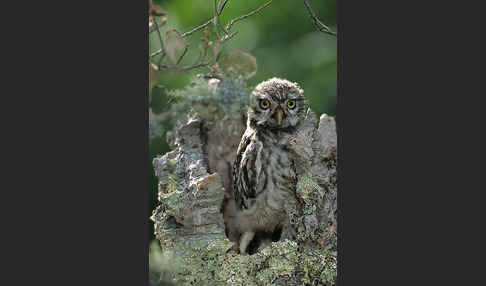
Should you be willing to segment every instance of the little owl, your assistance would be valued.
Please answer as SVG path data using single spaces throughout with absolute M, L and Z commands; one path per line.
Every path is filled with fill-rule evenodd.
M 295 195 L 296 183 L 296 172 L 292 153 L 289 147 L 289 139 L 295 135 L 307 107 L 303 92 L 296 84 L 283 79 L 273 78 L 257 85 L 250 96 L 250 105 L 248 113 L 247 128 L 240 142 L 237 152 L 237 156 L 233 166 L 233 177 L 232 202 L 235 214 L 226 217 L 227 234 L 235 243 L 233 248 L 243 254 L 248 254 L 250 242 L 255 238 L 260 237 L 259 248 L 267 246 L 275 238 L 275 234 L 281 231 L 287 220 L 287 216 L 283 207 L 284 203 Z

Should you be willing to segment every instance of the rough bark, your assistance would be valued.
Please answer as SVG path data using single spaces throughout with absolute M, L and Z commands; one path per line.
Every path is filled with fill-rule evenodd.
M 172 151 L 153 159 L 154 168 L 159 181 L 159 205 L 154 211 L 152 219 L 155 223 L 155 233 L 165 255 L 172 255 L 180 266 L 180 271 L 174 274 L 174 281 L 181 285 L 224 285 L 228 283 L 251 285 L 333 285 L 336 273 L 337 182 L 336 161 L 337 140 L 334 118 L 322 114 L 319 121 L 312 111 L 308 111 L 298 136 L 289 139 L 289 143 L 296 156 L 298 171 L 298 182 L 295 200 L 289 201 L 285 207 L 291 222 L 283 231 L 280 241 L 254 255 L 246 256 L 226 252 L 231 246 L 231 242 L 226 238 L 224 220 L 220 208 L 224 197 L 231 189 L 231 168 L 238 144 L 246 126 L 246 103 L 247 94 L 225 78 L 220 84 L 216 81 L 199 82 L 200 88 L 187 89 L 180 94 L 191 98 L 187 114 L 172 114 L 180 119 L 168 137 Z M 208 106 L 208 98 L 214 110 L 208 113 L 198 111 L 198 105 Z M 206 95 L 197 95 L 202 89 Z

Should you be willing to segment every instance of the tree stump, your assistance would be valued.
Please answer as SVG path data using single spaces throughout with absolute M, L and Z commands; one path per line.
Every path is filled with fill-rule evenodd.
M 221 205 L 224 197 L 228 195 L 232 186 L 232 166 L 241 137 L 246 127 L 246 114 L 248 98 L 245 82 L 225 78 L 221 80 L 202 80 L 174 95 L 181 100 L 167 111 L 167 116 L 177 120 L 172 132 L 167 135 L 171 151 L 153 160 L 154 169 L 159 180 L 158 207 L 154 210 L 152 219 L 155 223 L 155 233 L 165 255 L 174 257 L 174 263 L 178 263 L 180 270 L 173 274 L 173 281 L 181 285 L 225 285 L 229 283 L 245 285 L 334 285 L 336 273 L 337 184 L 337 144 L 335 119 L 324 114 L 318 120 L 310 108 L 296 138 L 289 137 L 289 145 L 295 154 L 298 173 L 298 181 L 295 200 L 290 200 L 285 206 L 290 222 L 283 230 L 281 239 L 254 255 L 246 256 L 226 252 L 233 244 L 227 239 Z

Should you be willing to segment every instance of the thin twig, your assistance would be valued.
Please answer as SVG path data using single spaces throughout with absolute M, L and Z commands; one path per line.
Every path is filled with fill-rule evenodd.
M 153 30 L 149 30 L 149 34 L 150 33 L 154 32 L 158 29 L 154 27 L 154 28 L 151 29 Z M 154 21 L 155 23 L 155 20 Z
M 254 14 L 258 12 L 269 5 L 273 1 L 271 0 L 248 14 L 239 17 L 234 19 L 228 24 L 225 29 L 218 20 L 224 8 L 229 1 L 230 0 L 225 0 L 215 12 L 215 16 L 203 24 L 198 26 L 191 30 L 182 34 L 181 37 L 185 37 L 194 33 L 204 28 L 212 23 L 217 23 L 215 30 L 218 38 L 220 38 L 217 27 L 219 26 L 224 32 L 227 35 L 220 40 L 224 41 L 231 39 L 235 34 L 235 33 L 230 34 L 229 31 L 233 24 Z M 215 5 L 217 5 L 216 0 L 215 1 Z
M 218 25 L 219 15 L 217 1 L 219 0 L 214 0 L 214 13 L 215 15 L 213 19 L 214 29 L 215 27 L 215 32 L 218 38 L 220 38 L 220 35 L 218 29 Z
M 219 21 L 218 24 L 218 25 L 223 31 L 226 35 L 227 36 L 229 36 L 229 33 L 225 28 Z
M 202 67 L 206 67 L 211 63 L 198 63 L 200 64 L 195 64 L 190 66 L 182 67 L 173 66 L 171 67 L 167 66 L 163 66 L 161 67 L 169 71 L 176 72 L 180 72 L 196 68 Z
M 160 32 L 159 26 L 158 25 L 156 21 L 154 21 L 154 23 L 156 27 L 157 33 L 160 43 L 161 50 L 164 50 L 162 36 Z M 161 62 L 165 55 L 165 53 L 163 53 L 159 59 L 158 64 L 159 68 L 161 63 Z
M 186 32 L 181 35 L 182 38 L 183 36 L 183 38 L 197 31 L 202 29 L 212 23 L 212 22 L 214 18 L 213 18 L 209 20 L 205 23 L 195 28 L 190 31 Z
M 149 33 L 151 33 L 157 30 L 159 30 L 159 27 L 155 25 L 152 26 L 156 26 L 151 29 L 151 31 L 149 28 Z M 161 23 L 163 26 L 167 20 L 168 19 L 164 17 L 162 18 L 163 20 L 162 19 Z M 153 22 L 154 23 L 156 23 L 156 19 L 154 17 Z
M 150 57 L 154 57 L 158 55 L 159 54 L 164 53 L 164 50 L 162 49 L 160 49 L 156 51 L 150 55 Z
M 206 57 L 207 53 L 207 48 L 208 50 L 207 45 L 206 47 L 200 50 L 200 53 L 199 58 L 196 63 L 199 63 L 203 61 Z
M 161 48 L 163 47 L 162 44 L 163 44 L 162 39 L 162 38 L 159 27 L 156 21 L 154 21 L 154 24 L 156 28 L 155 31 L 156 29 L 157 33 L 161 46 Z
M 322 23 L 317 17 L 311 7 L 307 1 L 308 0 L 304 0 L 304 3 L 312 19 L 314 24 L 319 31 L 330 35 L 337 36 L 337 33 L 332 31 L 329 27 Z
M 181 61 L 182 59 L 185 55 L 188 49 L 188 46 L 186 45 L 182 55 L 180 56 L 175 65 L 177 66 Z
M 151 30 L 149 30 L 149 33 L 151 33 L 157 30 L 155 27 L 152 28 Z M 155 19 L 153 21 L 155 22 Z M 156 26 L 154 25 L 154 26 Z
M 150 64 L 152 68 L 156 71 L 160 71 L 159 67 L 156 66 L 158 65 L 150 60 L 149 62 L 149 66 Z
M 165 55 L 165 51 L 163 48 L 163 43 L 161 39 L 160 28 L 162 27 L 159 27 L 156 21 L 156 19 L 153 20 L 154 26 L 154 27 L 149 33 L 156 31 L 158 32 L 159 42 L 160 40 L 161 45 L 161 49 L 158 50 L 151 54 L 150 57 L 152 58 L 160 54 L 162 54 L 161 57 L 162 59 Z
M 220 42 L 224 42 L 234 37 L 239 32 L 237 31 L 231 33 L 229 31 L 234 24 L 239 21 L 247 18 L 257 13 L 266 7 L 271 4 L 272 0 L 271 0 L 248 14 L 232 19 L 229 24 L 225 27 L 219 22 L 219 17 L 229 0 L 214 0 L 214 17 L 210 19 L 206 22 L 196 27 L 189 31 L 179 35 L 183 38 L 203 29 L 212 23 L 215 27 L 215 33 Z M 161 61 L 166 55 L 165 49 L 163 48 L 162 37 L 158 25 L 154 20 L 156 28 L 150 31 L 151 32 L 157 30 L 159 38 L 161 42 L 161 49 L 158 50 L 151 54 L 151 58 L 161 54 L 161 56 L 158 62 L 157 69 L 159 70 L 163 69 L 167 71 L 178 72 L 184 71 L 201 67 L 209 68 L 210 63 L 203 63 L 202 61 L 206 58 L 207 52 L 207 48 L 203 51 L 201 51 L 198 61 L 192 65 L 183 67 L 162 65 Z M 178 60 L 176 65 L 178 65 L 187 51 L 187 46 L 183 54 Z M 224 33 L 223 37 L 220 36 L 219 29 L 221 29 Z
M 238 31 L 236 31 L 230 34 L 228 34 L 220 40 L 222 41 L 220 42 L 224 42 L 230 39 L 238 33 Z
M 225 0 L 218 10 L 218 15 L 221 15 L 221 13 L 225 6 L 229 0 Z
M 195 68 L 203 67 L 207 67 L 210 63 L 199 63 L 201 64 L 197 64 L 190 66 L 185 67 L 178 69 L 181 71 L 183 71 Z
M 258 12 L 266 7 L 271 4 L 272 0 L 270 0 L 270 1 L 264 4 L 255 10 L 247 14 L 236 18 L 231 20 L 229 24 L 226 26 L 226 30 L 229 31 L 231 29 L 232 25 L 236 23 L 238 21 L 245 19 L 254 14 Z
M 220 6 L 217 12 L 217 16 L 219 17 L 221 15 L 222 11 L 229 0 L 225 0 Z M 229 33 L 221 23 L 222 22 L 218 21 L 218 26 L 225 34 L 226 35 L 225 38 L 229 36 Z M 219 39 L 219 36 L 218 37 Z

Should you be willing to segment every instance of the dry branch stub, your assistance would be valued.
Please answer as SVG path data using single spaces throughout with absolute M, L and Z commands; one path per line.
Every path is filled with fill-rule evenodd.
M 286 208 L 290 223 L 284 228 L 281 239 L 254 255 L 244 256 L 226 251 L 233 245 L 226 237 L 223 216 L 220 209 L 223 198 L 229 194 L 231 186 L 231 167 L 236 155 L 237 146 L 246 127 L 247 94 L 238 82 L 226 78 L 222 80 L 199 81 L 196 85 L 181 91 L 180 96 L 186 96 L 189 102 L 179 101 L 175 113 L 167 112 L 175 117 L 177 112 L 178 121 L 168 138 L 172 151 L 153 159 L 154 168 L 159 181 L 159 205 L 151 216 L 155 223 L 155 233 L 164 253 L 168 255 L 176 253 L 181 267 L 173 276 L 173 281 L 183 285 L 226 285 L 230 283 L 240 285 L 304 285 L 334 285 L 336 273 L 337 183 L 336 163 L 337 145 L 335 119 L 324 114 L 318 119 L 309 109 L 297 137 L 289 139 L 289 148 L 294 150 L 298 174 L 298 182 L 295 200 L 289 202 Z M 197 105 L 215 107 L 211 112 L 203 113 Z M 184 104 L 188 105 L 188 113 L 182 114 L 181 109 Z

